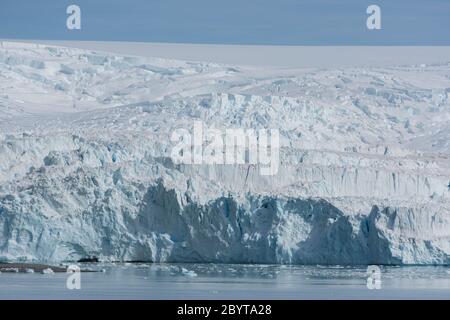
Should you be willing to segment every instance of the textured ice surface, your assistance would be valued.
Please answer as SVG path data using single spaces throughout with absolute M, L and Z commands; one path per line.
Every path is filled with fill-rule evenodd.
M 3 43 L 0 47 L 0 258 L 10 260 L 60 261 L 96 256 L 104 260 L 171 262 L 382 264 L 449 264 L 450 257 L 450 63 L 390 68 L 294 69 L 255 68 L 121 56 L 57 47 Z M 215 128 L 276 128 L 281 134 L 280 169 L 275 176 L 262 176 L 255 165 L 178 165 L 170 159 L 172 145 L 168 137 L 175 128 L 191 128 L 195 119 Z

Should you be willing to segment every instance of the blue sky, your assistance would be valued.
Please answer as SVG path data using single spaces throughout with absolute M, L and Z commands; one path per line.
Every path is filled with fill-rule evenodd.
M 450 0 L 246 0 L 47 0 L 0 0 L 0 38 L 59 40 L 103 40 L 190 43 L 291 45 L 450 45 Z M 382 30 L 370 31 L 366 28 L 366 7 L 371 4 L 380 5 L 382 12 Z M 82 30 L 69 31 L 66 27 L 66 7 L 71 4 L 80 5 L 82 12 Z

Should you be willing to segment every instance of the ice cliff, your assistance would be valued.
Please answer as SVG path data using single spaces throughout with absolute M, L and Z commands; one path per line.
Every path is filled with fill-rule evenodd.
M 351 68 L 332 70 L 290 70 L 248 68 L 205 63 L 131 57 L 49 46 L 1 43 L 0 50 L 0 260 L 64 261 L 93 256 L 112 261 L 355 264 L 450 264 L 450 64 L 388 68 Z M 190 128 L 195 119 L 217 128 L 278 128 L 281 136 L 280 167 L 275 176 L 263 176 L 254 165 L 191 165 L 174 163 L 170 156 L 172 145 L 169 138 L 175 128 Z

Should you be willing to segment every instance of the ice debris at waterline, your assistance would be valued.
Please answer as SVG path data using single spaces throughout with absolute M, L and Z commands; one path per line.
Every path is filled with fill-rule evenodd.
M 50 46 L 3 43 L 0 47 L 0 261 L 75 261 L 94 256 L 103 261 L 350 264 L 450 264 L 450 63 L 390 68 L 347 68 L 330 70 L 255 68 L 123 56 Z M 264 177 L 255 165 L 187 165 L 173 163 L 171 134 L 176 127 L 190 129 L 194 121 L 201 121 L 213 128 L 275 128 L 280 130 L 280 164 L 277 174 Z
M 34 273 L 36 272 L 44 274 L 49 274 L 57 272 L 59 273 L 63 272 L 67 272 L 66 268 L 59 266 L 52 266 L 40 264 L 24 263 L 0 263 L 0 273 Z

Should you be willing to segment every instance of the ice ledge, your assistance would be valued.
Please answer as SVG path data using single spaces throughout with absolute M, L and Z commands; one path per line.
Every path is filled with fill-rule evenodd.
M 144 189 L 134 211 L 118 193 L 113 192 L 108 195 L 109 199 L 98 199 L 95 203 L 71 212 L 49 211 L 49 204 L 41 200 L 0 198 L 0 259 L 13 260 L 59 261 L 74 260 L 94 255 L 109 261 L 194 262 L 300 264 L 422 264 L 450 264 L 450 212 L 448 206 L 437 203 L 407 208 L 403 207 L 373 206 L 369 212 L 357 214 L 342 211 L 331 203 L 322 199 L 285 198 L 251 195 L 239 200 L 230 196 L 221 196 L 203 205 L 193 201 L 188 193 L 168 188 L 160 181 Z M 64 211 L 64 203 L 59 210 Z

